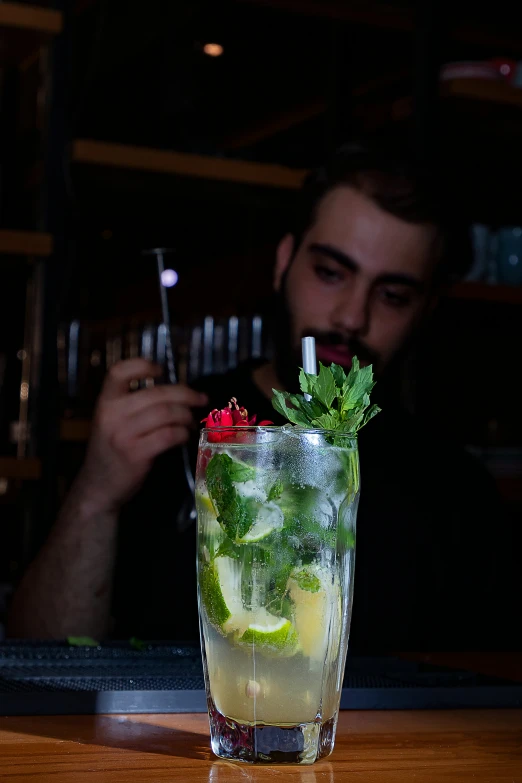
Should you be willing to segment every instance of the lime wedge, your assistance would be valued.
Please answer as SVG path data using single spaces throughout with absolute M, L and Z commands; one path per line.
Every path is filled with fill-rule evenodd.
M 267 612 L 263 617 L 262 621 L 250 624 L 238 641 L 243 646 L 251 646 L 255 652 L 258 652 L 267 657 L 292 657 L 297 651 L 299 639 L 295 627 L 288 619 L 271 615 Z
M 323 660 L 328 646 L 331 619 L 335 601 L 335 595 L 330 583 L 331 581 L 325 569 L 313 565 L 297 569 L 291 573 L 288 585 L 290 597 L 294 604 L 294 619 L 303 654 L 315 660 Z
M 209 495 L 203 492 L 196 492 L 196 501 L 197 505 L 201 507 L 206 512 L 216 517 L 216 513 L 210 497 Z
M 284 522 L 284 517 L 281 509 L 275 502 L 267 502 L 260 509 L 253 524 L 244 536 L 236 542 L 238 543 L 256 543 L 266 538 L 274 532 L 283 528 Z
M 213 626 L 220 630 L 228 631 L 224 627 L 233 615 L 242 612 L 240 571 L 237 561 L 225 556 L 221 556 L 203 565 L 200 574 L 200 595 L 209 620 Z

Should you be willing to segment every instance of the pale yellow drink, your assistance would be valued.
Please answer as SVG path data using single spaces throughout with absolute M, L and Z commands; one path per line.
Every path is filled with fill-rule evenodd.
M 202 642 L 213 751 L 221 757 L 252 762 L 310 763 L 332 752 L 347 645 L 352 596 L 356 513 L 358 500 L 358 462 L 356 438 L 344 436 L 333 441 L 325 432 L 270 427 L 231 432 L 231 439 L 209 444 L 205 431 L 201 438 L 197 477 L 198 547 L 198 575 Z

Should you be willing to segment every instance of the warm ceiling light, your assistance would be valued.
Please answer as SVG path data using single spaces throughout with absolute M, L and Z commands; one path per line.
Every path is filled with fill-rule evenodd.
M 206 55 L 213 57 L 218 57 L 222 55 L 224 51 L 223 46 L 217 43 L 208 43 L 203 46 L 203 50 Z

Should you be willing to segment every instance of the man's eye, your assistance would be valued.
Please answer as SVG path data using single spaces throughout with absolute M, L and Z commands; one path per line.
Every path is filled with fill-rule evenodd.
M 382 289 L 381 293 L 381 297 L 384 302 L 389 305 L 393 307 L 399 308 L 406 307 L 410 304 L 411 300 L 411 296 L 408 294 L 399 293 L 391 289 Z
M 341 281 L 343 277 L 342 273 L 337 270 L 331 268 L 323 265 L 317 265 L 313 268 L 318 278 L 327 283 L 333 283 Z

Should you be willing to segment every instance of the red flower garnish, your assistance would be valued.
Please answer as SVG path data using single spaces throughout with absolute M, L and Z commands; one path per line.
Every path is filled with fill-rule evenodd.
M 249 418 L 248 411 L 243 407 L 239 407 L 236 397 L 232 397 L 227 406 L 221 410 L 213 409 L 206 418 L 201 421 L 208 428 L 227 428 L 237 426 L 242 427 L 255 426 L 257 418 L 255 414 Z M 234 432 L 216 432 L 207 434 L 209 442 L 218 442 L 230 439 L 234 437 Z M 272 425 L 273 421 L 263 420 L 256 426 L 265 426 Z

